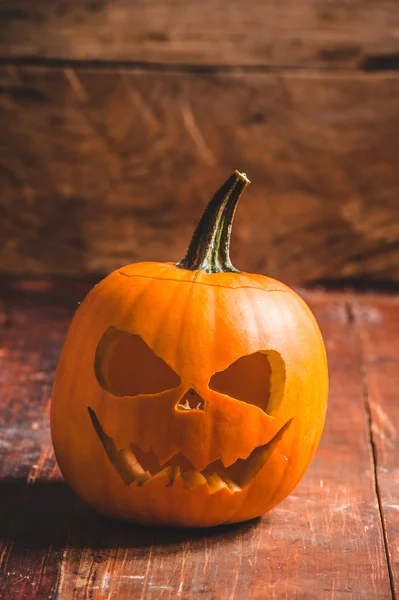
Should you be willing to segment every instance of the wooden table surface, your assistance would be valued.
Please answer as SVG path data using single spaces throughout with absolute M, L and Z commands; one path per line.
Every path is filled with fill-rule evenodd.
M 26 598 L 76 600 L 179 598 L 224 599 L 361 599 L 370 600 L 395 598 L 399 585 L 399 294 L 385 294 L 299 290 L 315 313 L 326 339 L 331 379 L 329 408 L 325 431 L 317 455 L 302 482 L 284 502 L 265 517 L 239 525 L 203 530 L 152 529 L 115 522 L 96 515 L 78 500 L 63 481 L 55 462 L 49 434 L 49 408 L 52 380 L 60 347 L 74 310 L 89 288 L 87 284 L 16 281 L 0 281 L 0 395 L 2 412 L 0 446 L 0 491 L 1 563 L 0 598 L 21 600 Z

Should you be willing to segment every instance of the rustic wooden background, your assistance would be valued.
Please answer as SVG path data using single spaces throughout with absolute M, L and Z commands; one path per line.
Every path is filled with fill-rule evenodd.
M 13 0 L 0 2 L 0 272 L 27 275 L 98 276 L 128 262 L 146 259 L 178 260 L 183 254 L 194 225 L 214 189 L 236 168 L 246 171 L 253 182 L 237 214 L 232 253 L 238 267 L 267 273 L 290 283 L 322 280 L 399 282 L 399 12 L 397 0 L 252 0 L 244 6 L 240 0 L 135 0 Z

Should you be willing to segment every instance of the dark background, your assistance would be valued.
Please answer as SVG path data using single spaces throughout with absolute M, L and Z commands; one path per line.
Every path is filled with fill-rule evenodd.
M 28 276 L 98 277 L 126 263 L 142 260 L 179 260 L 184 253 L 194 226 L 214 190 L 235 168 L 246 172 L 252 181 L 237 213 L 231 253 L 237 268 L 269 274 L 292 284 L 320 281 L 383 284 L 399 281 L 399 10 L 397 0 L 254 0 L 243 4 L 241 0 L 89 0 L 15 0 L 0 3 L 0 273 Z

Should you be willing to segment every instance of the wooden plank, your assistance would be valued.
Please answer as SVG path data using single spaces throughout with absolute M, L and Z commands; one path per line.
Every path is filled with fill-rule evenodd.
M 45 0 L 15 0 L 0 8 L 0 55 L 7 57 L 38 57 L 86 60 L 115 60 L 165 63 L 319 67 L 356 67 L 366 64 L 372 59 L 392 56 L 397 61 L 399 50 L 399 15 L 396 0 L 355 0 L 313 0 L 268 2 L 254 0 L 243 10 L 240 0 L 195 0 L 187 3 L 179 0 L 146 1 L 112 0 L 56 0 L 50 3 Z
M 6 408 L 6 421 L 1 432 L 8 445 L 1 444 L 1 490 L 6 492 L 6 510 L 0 511 L 5 548 L 0 596 L 13 599 L 47 598 L 61 600 L 151 598 L 257 599 L 336 600 L 346 599 L 387 600 L 391 597 L 379 514 L 373 481 L 374 469 L 369 446 L 369 429 L 363 396 L 356 341 L 350 330 L 345 296 L 303 292 L 316 314 L 326 338 L 331 371 L 331 395 L 327 424 L 319 451 L 307 475 L 290 497 L 265 518 L 240 525 L 200 531 L 147 529 L 114 522 L 95 515 L 74 498 L 60 479 L 49 450 L 48 422 L 45 414 L 51 378 L 60 344 L 73 309 L 87 287 L 11 281 L 9 285 L 1 284 L 10 323 L 0 331 L 5 368 L 1 369 L 1 396 Z
M 399 596 L 399 482 L 398 458 L 399 454 L 399 405 L 398 401 L 399 373 L 399 295 L 386 300 L 376 297 L 358 299 L 354 305 L 354 315 L 364 359 L 365 369 L 365 380 L 368 390 L 372 438 L 375 450 L 377 483 L 381 506 L 386 528 L 386 542 L 390 559 L 392 581 L 396 596 Z
M 67 538 L 69 521 L 75 502 L 72 494 L 65 485 L 56 466 L 50 439 L 48 413 L 53 375 L 61 342 L 66 332 L 65 306 L 72 304 L 70 291 L 68 300 L 49 294 L 50 284 L 29 282 L 8 290 L 2 301 L 5 318 L 0 323 L 0 394 L 2 409 L 0 434 L 0 597 L 15 600 L 30 598 L 46 599 L 54 597 L 59 575 L 59 568 Z M 1 281 L 0 288 L 3 296 L 5 284 Z
M 50 283 L 29 281 L 8 284 L 2 281 L 0 285 L 1 294 L 0 303 L 0 393 L 2 408 L 2 419 L 0 427 L 0 597 L 18 600 L 22 598 L 54 598 L 63 551 L 67 540 L 69 521 L 76 504 L 72 494 L 65 485 L 56 466 L 51 444 L 48 419 L 50 394 L 54 370 L 61 342 L 66 332 L 67 324 L 66 314 L 70 314 L 87 290 L 87 285 L 79 286 L 69 283 L 54 290 Z
M 325 279 L 356 278 L 399 281 L 399 128 L 398 113 L 399 75 L 291 74 L 203 74 L 94 70 L 15 68 L 0 68 L 0 168 L 1 172 L 0 271 L 12 273 L 80 275 L 106 273 L 126 263 L 143 260 L 179 260 L 183 255 L 197 220 L 213 192 L 236 167 L 247 172 L 253 182 L 239 208 L 233 233 L 232 254 L 239 269 L 263 272 L 292 283 Z

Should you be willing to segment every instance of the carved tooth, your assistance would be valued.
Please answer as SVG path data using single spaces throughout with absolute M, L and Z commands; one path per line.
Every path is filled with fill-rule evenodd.
M 120 457 L 124 462 L 127 467 L 138 474 L 141 474 L 145 472 L 138 461 L 137 458 L 130 448 L 126 448 L 119 451 Z
M 236 484 L 243 488 L 251 482 L 264 465 L 274 450 L 276 446 L 291 423 L 293 419 L 290 419 L 267 444 L 255 448 L 248 458 L 244 461 L 240 459 L 231 467 L 227 469 L 228 475 L 233 478 Z M 239 462 L 245 462 L 245 468 L 240 476 L 234 476 L 234 468 Z
M 173 486 L 174 482 L 176 479 L 180 474 L 180 466 L 175 467 L 171 466 L 170 476 L 170 480 L 168 484 L 167 483 L 167 487 L 169 487 Z
M 229 489 L 225 481 L 216 473 L 204 473 L 204 475 L 207 481 L 211 494 L 214 494 L 221 489 L 225 488 Z
M 242 488 L 229 477 L 227 471 L 224 475 L 223 473 L 223 478 L 227 486 L 231 492 L 232 493 L 236 492 L 241 491 Z
M 126 448 L 119 451 L 120 460 L 124 462 L 125 466 L 125 470 L 131 473 L 132 480 L 131 483 L 135 483 L 138 487 L 142 485 L 151 478 L 151 474 L 147 471 L 145 471 L 130 448 Z
M 144 483 L 146 484 L 161 478 L 166 478 L 167 480 L 166 487 L 170 487 L 173 483 L 174 479 L 174 467 L 173 467 L 169 465 L 157 473 L 155 474 L 146 481 Z
M 204 485 L 208 482 L 202 473 L 195 469 L 192 470 L 180 472 L 183 480 L 184 486 L 187 489 L 195 489 Z
M 95 430 L 99 438 L 110 461 L 119 473 L 126 484 L 129 485 L 136 481 L 136 473 L 133 467 L 138 464 L 136 457 L 127 457 L 124 451 L 118 451 L 111 437 L 107 436 L 103 430 L 94 410 L 89 407 L 87 408 Z M 145 476 L 141 473 L 138 477 L 141 479 Z M 130 448 L 126 450 L 130 452 Z

